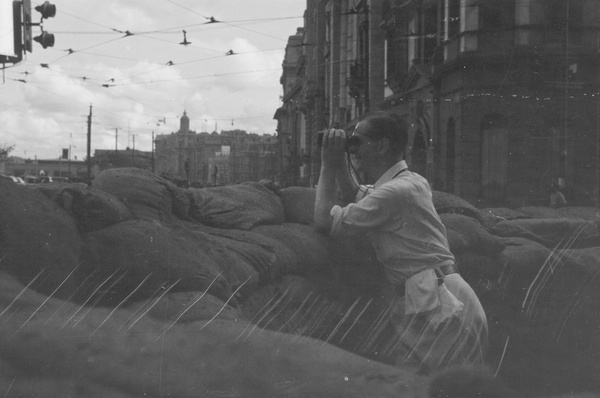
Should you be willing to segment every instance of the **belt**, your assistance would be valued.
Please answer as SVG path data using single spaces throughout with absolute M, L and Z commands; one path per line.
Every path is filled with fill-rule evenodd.
M 449 275 L 455 273 L 459 273 L 458 266 L 455 264 L 449 264 L 451 265 L 441 266 L 434 269 L 437 276 L 438 285 L 443 284 L 444 276 Z M 404 298 L 405 292 L 405 285 L 404 283 L 400 285 L 394 285 L 394 288 L 397 295 Z

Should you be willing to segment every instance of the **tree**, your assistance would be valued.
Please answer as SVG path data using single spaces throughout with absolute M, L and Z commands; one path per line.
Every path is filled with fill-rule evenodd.
M 0 155 L 8 156 L 11 151 L 14 150 L 15 146 L 16 145 L 0 144 Z

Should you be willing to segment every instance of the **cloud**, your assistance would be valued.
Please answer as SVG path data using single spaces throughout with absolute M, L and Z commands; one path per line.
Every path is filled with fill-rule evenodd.
M 7 71 L 7 81 L 0 103 L 0 118 L 3 128 L 3 142 L 17 145 L 14 154 L 36 154 L 41 158 L 56 158 L 63 147 L 74 146 L 73 154 L 81 158 L 85 157 L 87 137 L 87 115 L 92 104 L 92 149 L 113 148 L 117 128 L 120 148 L 132 143 L 132 136 L 136 134 L 136 149 L 151 150 L 151 133 L 169 133 L 179 129 L 179 118 L 185 108 L 191 120 L 191 128 L 197 131 L 212 130 L 217 122 L 219 130 L 235 128 L 272 133 L 276 125 L 272 117 L 279 104 L 281 65 L 287 39 L 302 23 L 301 19 L 292 20 L 276 18 L 303 15 L 305 2 L 278 0 L 235 0 L 219 1 L 167 0 L 160 2 L 109 0 L 103 2 L 55 0 L 57 16 L 44 21 L 44 29 L 56 35 L 56 46 L 44 50 L 36 43 L 27 60 Z M 181 46 L 184 28 L 192 45 Z M 217 24 L 204 24 L 211 15 L 224 22 Z M 112 29 L 136 33 L 126 37 Z M 157 127 L 157 119 L 167 118 Z M 237 55 L 225 56 L 232 49 Z M 41 63 L 47 63 L 50 68 L 41 68 Z

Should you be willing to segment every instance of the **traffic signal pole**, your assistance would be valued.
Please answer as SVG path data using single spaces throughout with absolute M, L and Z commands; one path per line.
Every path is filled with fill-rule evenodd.
M 88 186 L 90 186 L 92 181 L 91 176 L 91 131 L 92 109 L 92 105 L 90 105 L 90 109 L 87 121 L 87 172 Z

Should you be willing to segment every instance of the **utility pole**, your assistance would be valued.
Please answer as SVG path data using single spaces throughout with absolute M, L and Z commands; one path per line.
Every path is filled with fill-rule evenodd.
M 152 135 L 151 150 L 151 170 L 154 174 L 155 169 L 154 158 L 154 146 L 155 142 L 154 137 L 154 131 L 152 131 Z
M 90 103 L 90 109 L 87 122 L 87 171 L 88 185 L 91 185 L 91 130 L 92 110 L 92 106 Z
M 115 156 L 118 152 L 118 128 L 115 128 Z
M 71 151 L 72 143 L 71 145 L 72 137 L 72 133 L 70 133 L 69 141 L 68 160 L 68 177 L 71 178 Z
M 133 141 L 132 142 L 133 147 L 132 150 L 132 163 L 131 167 L 135 167 L 135 133 L 132 137 Z

